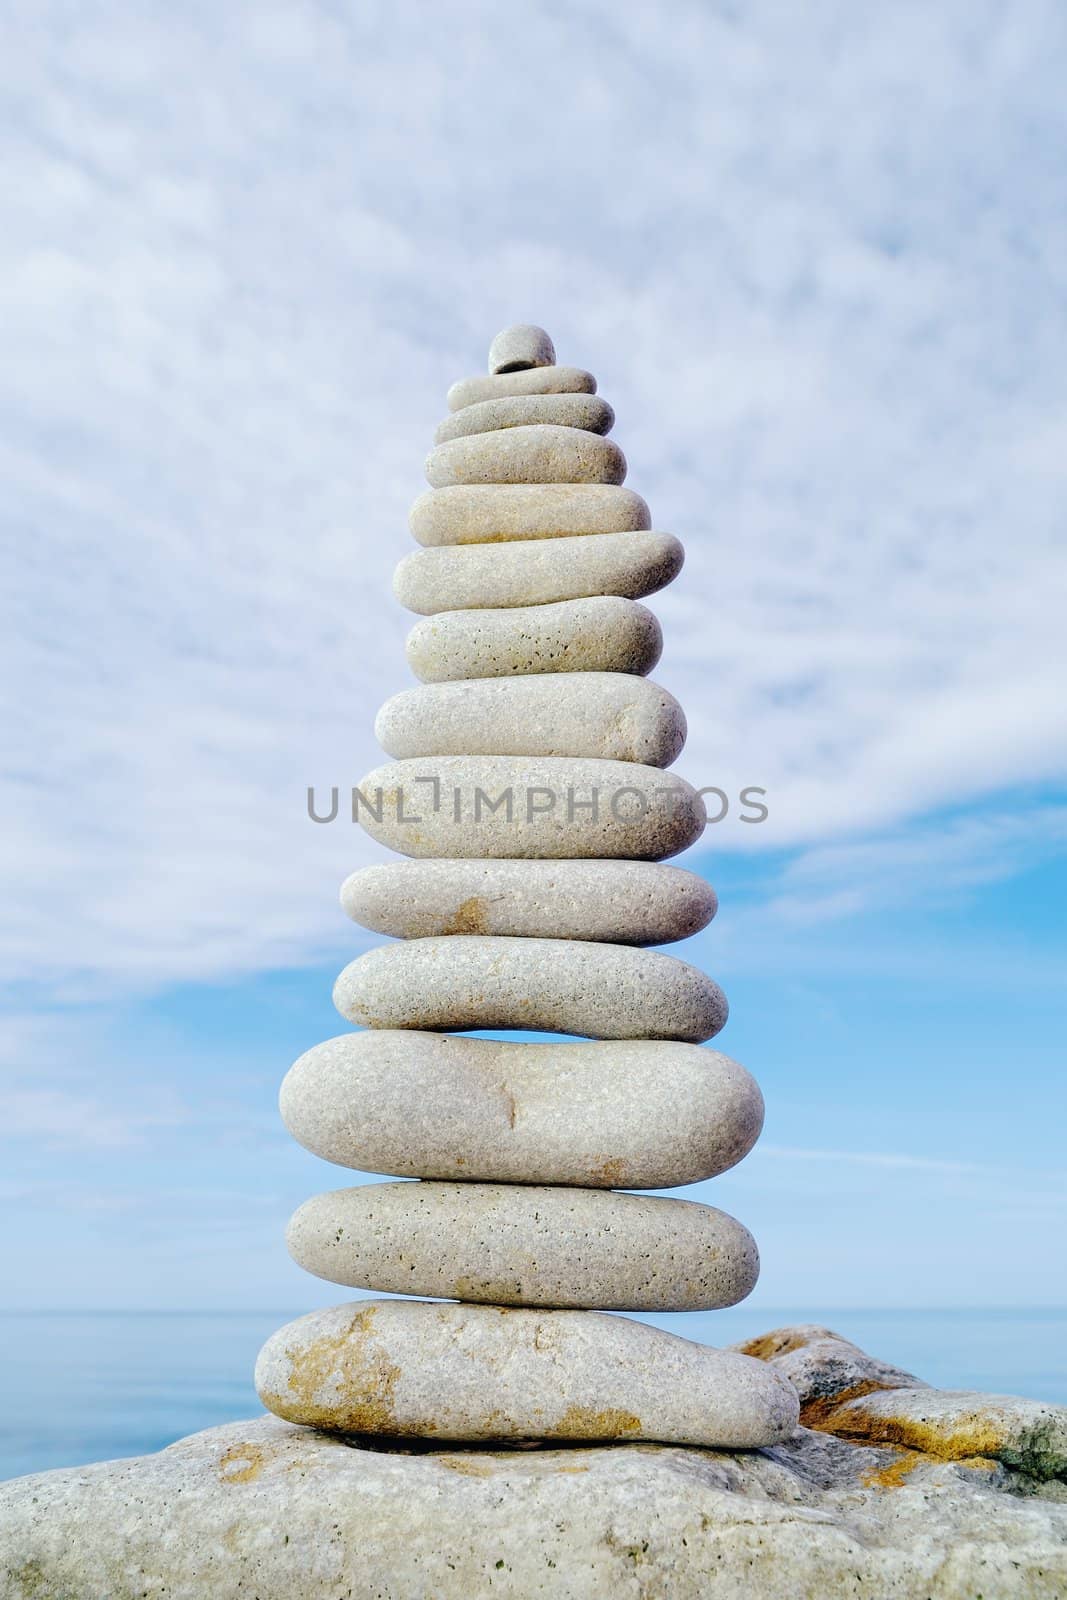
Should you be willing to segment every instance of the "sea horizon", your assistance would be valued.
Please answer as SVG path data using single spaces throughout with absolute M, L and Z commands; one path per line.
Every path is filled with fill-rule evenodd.
M 0 1427 L 0 1478 L 153 1452 L 193 1432 L 263 1413 L 251 1380 L 256 1354 L 269 1334 L 310 1308 L 23 1308 L 0 1309 L 0 1352 L 9 1381 L 9 1398 Z M 700 1343 L 729 1345 L 780 1327 L 804 1322 L 827 1325 L 873 1354 L 938 1387 L 1010 1394 L 1067 1404 L 1067 1306 L 888 1307 L 745 1306 L 713 1312 L 648 1315 L 638 1318 Z

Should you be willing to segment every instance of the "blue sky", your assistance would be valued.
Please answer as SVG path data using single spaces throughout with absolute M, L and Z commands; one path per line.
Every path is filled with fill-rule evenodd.
M 333 975 L 368 939 L 336 907 L 341 877 L 382 853 L 353 828 L 307 821 L 305 786 L 353 783 L 380 758 L 370 731 L 378 703 L 410 681 L 389 581 L 449 382 L 480 369 L 495 329 L 519 318 L 548 326 L 561 358 L 596 371 L 637 489 L 688 550 L 682 577 L 653 603 L 668 640 L 656 677 L 683 701 L 692 731 L 677 769 L 696 783 L 768 789 L 766 824 L 720 823 L 686 859 L 717 884 L 721 915 L 684 953 L 723 980 L 733 1012 L 719 1043 L 756 1073 L 769 1104 L 765 1137 L 743 1167 L 701 1190 L 752 1226 L 765 1262 L 753 1306 L 1064 1304 L 1064 774 L 1065 200 L 1062 9 L 1052 4 L 856 7 L 678 3 L 669 22 L 640 4 L 391 6 L 98 7 L 79 18 L 48 2 L 27 9 L 1 70 L 10 96 L 0 308 L 9 337 L 0 382 L 6 620 L 2 839 L 4 1300 L 12 1306 L 314 1306 L 338 1297 L 287 1262 L 283 1219 L 308 1192 L 347 1181 L 289 1141 L 274 1109 L 277 1083 L 297 1053 L 344 1027 L 328 1000 Z

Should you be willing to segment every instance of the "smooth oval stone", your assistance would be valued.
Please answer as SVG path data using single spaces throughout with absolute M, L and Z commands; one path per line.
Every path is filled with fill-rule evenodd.
M 464 609 L 525 606 L 610 594 L 637 600 L 668 585 L 682 568 L 685 551 L 673 535 L 645 530 L 601 534 L 598 538 L 566 537 L 419 550 L 405 557 L 396 568 L 393 586 L 395 596 L 407 609 L 423 614 Z
M 375 840 L 403 855 L 422 858 L 622 858 L 654 861 L 675 855 L 694 843 L 707 825 L 702 797 L 681 777 L 638 764 L 570 757 L 440 756 L 391 762 L 368 773 L 353 795 L 353 816 Z
M 469 934 L 577 939 L 645 945 L 680 941 L 708 926 L 718 906 L 714 890 L 704 879 L 684 869 L 646 861 L 606 860 L 542 860 L 397 860 L 365 867 L 348 876 L 341 888 L 341 904 L 354 922 L 397 939 Z
M 603 435 L 609 432 L 615 421 L 614 411 L 608 403 L 596 395 L 577 394 L 541 395 L 506 397 L 477 403 L 449 416 L 435 430 L 435 443 L 440 444 L 455 439 L 513 427 L 546 424 L 575 428 Z
M 759 1267 L 757 1247 L 749 1232 L 730 1215 L 694 1201 L 585 1188 L 407 1181 L 359 1186 L 314 1196 L 298 1209 L 288 1225 L 287 1244 L 294 1261 L 310 1273 L 333 1282 L 374 1291 L 493 1304 L 633 1311 L 682 1311 L 720 1308 L 740 1302 L 756 1284 Z
M 488 365 L 490 374 L 501 374 L 523 369 L 549 367 L 555 364 L 555 352 L 552 340 L 545 330 L 535 325 L 517 324 L 500 331 L 494 338 L 489 349 Z
M 450 411 L 455 412 L 473 404 L 508 396 L 553 393 L 596 393 L 596 379 L 590 372 L 570 366 L 554 365 L 546 367 L 517 370 L 509 373 L 473 377 L 457 381 L 448 389 L 447 404 Z
M 415 1028 L 447 1031 L 506 1028 L 567 1033 L 602 1039 L 666 1039 L 699 1043 L 719 1033 L 729 1014 L 725 995 L 709 976 L 673 956 L 637 947 L 589 941 L 467 935 L 454 935 L 390 943 L 367 952 L 346 966 L 335 983 L 333 997 L 337 1009 L 350 1021 L 367 1028 Z
M 685 744 L 686 722 L 681 706 L 668 692 L 644 677 L 625 674 L 587 672 L 480 679 L 418 686 L 393 695 L 381 708 L 375 722 L 375 737 L 388 754 L 397 758 L 442 755 L 536 755 L 604 758 L 665 768 L 677 758 Z
M 602 671 L 646 674 L 656 666 L 662 651 L 662 631 L 655 615 L 637 602 L 614 596 L 600 596 L 539 606 L 438 613 L 415 624 L 406 641 L 407 662 L 420 680 L 434 682 L 543 673 Z
M 313 1312 L 279 1329 L 265 1344 L 256 1363 L 255 1384 L 264 1407 L 291 1423 L 331 1432 L 473 1441 L 645 1440 L 733 1449 L 767 1447 L 791 1435 L 797 1423 L 798 1403 L 789 1383 L 763 1361 L 699 1344 L 634 1320 L 591 1311 L 545 1311 L 395 1299 L 362 1301 Z
M 282 1082 L 280 1110 L 289 1132 L 316 1156 L 343 1166 L 402 1177 L 627 1188 L 671 1188 L 707 1179 L 733 1167 L 753 1148 L 763 1125 L 763 1100 L 755 1081 L 742 1066 L 714 1050 L 672 1041 L 512 1042 L 403 1029 L 349 1033 L 325 1042 L 301 1055 Z
M 641 496 L 623 486 L 608 484 L 462 484 L 423 491 L 409 512 L 409 528 L 416 540 L 425 546 L 476 544 L 646 530 L 651 526 L 649 508 Z
M 433 487 L 458 484 L 531 483 L 593 483 L 622 484 L 626 474 L 626 460 L 616 443 L 593 432 L 545 423 L 514 427 L 457 439 L 436 446 L 426 460 L 426 477 Z

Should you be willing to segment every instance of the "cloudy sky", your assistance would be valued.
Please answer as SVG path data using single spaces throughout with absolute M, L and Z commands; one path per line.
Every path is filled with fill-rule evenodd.
M 299 1199 L 346 1178 L 294 1147 L 276 1118 L 275 1088 L 294 1055 L 343 1027 L 328 1001 L 334 972 L 370 941 L 339 912 L 336 885 L 377 851 L 353 827 L 309 822 L 305 789 L 351 784 L 380 759 L 371 728 L 379 701 L 410 682 L 390 571 L 411 546 L 405 519 L 449 382 L 482 369 L 491 334 L 516 319 L 547 325 L 562 360 L 591 368 L 615 410 L 633 485 L 688 549 L 682 578 L 652 602 L 668 637 L 657 678 L 684 702 L 692 732 L 678 769 L 698 784 L 765 787 L 771 816 L 756 828 L 726 817 L 686 860 L 717 883 L 721 917 L 686 953 L 723 980 L 734 1010 L 720 1044 L 757 1074 L 770 1107 L 764 1142 L 740 1170 L 703 1189 L 754 1228 L 765 1259 L 759 1306 L 1063 1304 L 1064 800 L 1067 193 L 1064 9 L 1051 1 L 870 7 L 680 0 L 666 11 L 628 0 L 564 3 L 143 5 L 16 4 L 5 52 L 0 386 L 6 622 L 2 901 L 4 1297 L 11 1306 L 281 1306 L 296 1310 L 339 1297 L 287 1263 L 280 1229 Z

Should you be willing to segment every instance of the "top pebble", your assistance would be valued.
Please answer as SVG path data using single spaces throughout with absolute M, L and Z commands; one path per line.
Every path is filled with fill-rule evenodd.
M 490 347 L 488 365 L 490 374 L 497 375 L 528 369 L 555 365 L 556 359 L 553 343 L 546 331 L 534 325 L 518 324 L 505 329 L 496 335 Z

